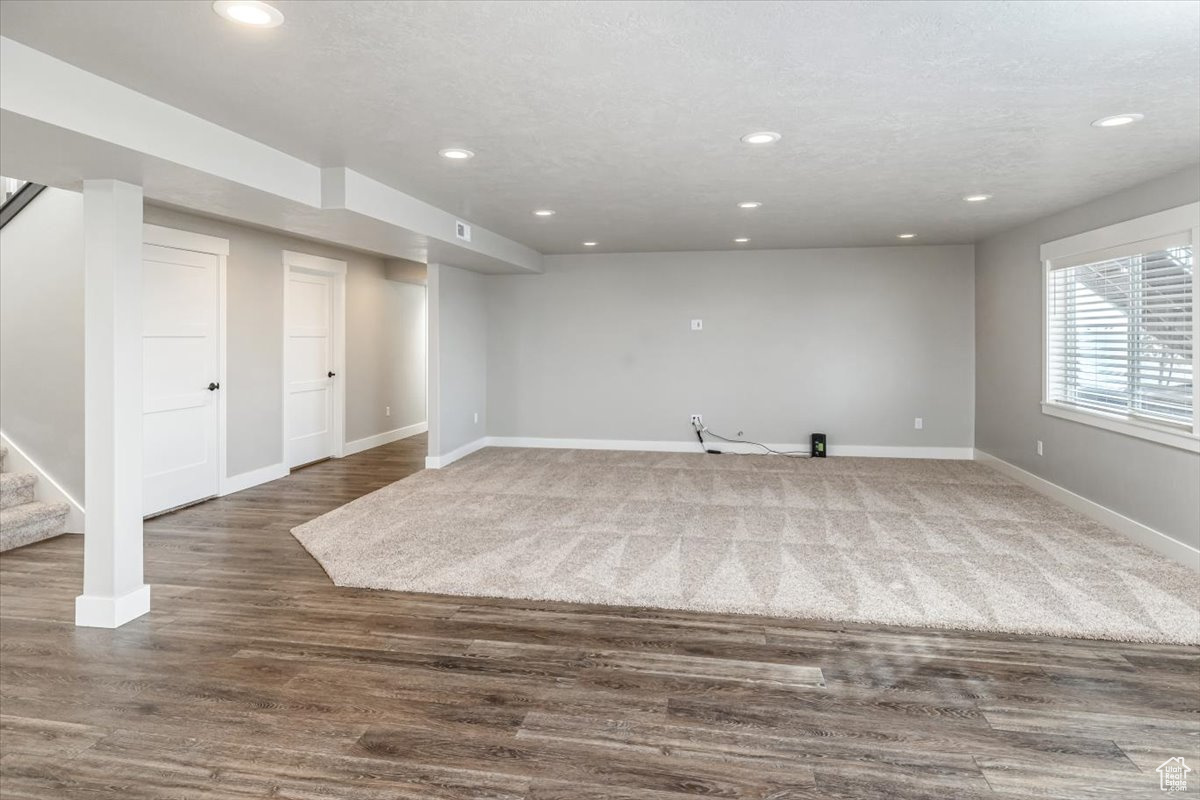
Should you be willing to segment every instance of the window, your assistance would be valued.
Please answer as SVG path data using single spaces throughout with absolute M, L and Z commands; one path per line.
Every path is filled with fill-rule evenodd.
M 1197 295 L 1194 246 L 1198 204 L 1154 215 L 1045 245 L 1044 412 L 1198 451 L 1196 373 L 1197 330 L 1194 317 Z

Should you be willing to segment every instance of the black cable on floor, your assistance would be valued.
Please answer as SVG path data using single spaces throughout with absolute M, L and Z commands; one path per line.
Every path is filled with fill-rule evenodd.
M 708 454 L 722 454 L 722 451 L 714 449 L 708 448 L 703 438 L 702 433 L 703 429 L 699 426 L 696 426 L 693 422 L 693 426 L 696 432 L 700 444 L 703 451 Z
M 763 448 L 767 454 L 772 454 L 792 458 L 812 458 L 811 454 L 803 451 L 778 451 L 762 443 L 741 439 L 733 439 L 725 437 L 713 432 L 706 427 L 697 427 L 696 431 L 703 447 L 704 443 L 702 434 L 706 433 L 715 438 L 731 443 L 743 443 Z

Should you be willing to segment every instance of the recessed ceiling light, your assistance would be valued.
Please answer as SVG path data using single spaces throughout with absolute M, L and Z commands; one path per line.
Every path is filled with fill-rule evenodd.
M 758 201 L 746 201 L 738 203 L 738 207 L 744 209 L 756 209 L 762 206 L 762 203 Z
M 781 139 L 781 134 L 769 131 L 749 133 L 740 138 L 743 143 L 755 145 L 761 145 L 775 143 Z
M 216 0 L 213 4 L 213 10 L 224 19 L 241 24 L 263 28 L 269 28 L 276 27 L 282 24 L 284 20 L 283 14 L 276 8 L 260 0 Z
M 534 216 L 545 217 L 553 216 L 556 212 L 550 209 L 538 209 L 533 212 Z
M 910 239 L 915 238 L 916 234 L 912 233 L 902 233 L 897 235 L 897 238 L 902 239 Z
M 746 243 L 750 241 L 750 239 L 748 238 L 743 237 L 741 238 L 735 238 L 733 241 L 736 243 Z
M 593 247 L 597 245 L 598 243 L 594 241 L 590 241 L 586 242 L 582 242 L 583 246 L 588 247 Z
M 1144 115 L 1140 113 L 1124 113 L 1116 115 L 1104 117 L 1096 120 L 1090 124 L 1094 127 L 1103 128 L 1118 127 L 1134 123 L 1144 119 Z
M 962 199 L 967 202 L 972 203 L 984 202 L 992 198 L 993 195 L 980 193 L 966 195 Z
M 465 160 L 474 157 L 474 152 L 464 148 L 447 148 L 439 151 L 439 155 L 446 159 L 457 160 Z

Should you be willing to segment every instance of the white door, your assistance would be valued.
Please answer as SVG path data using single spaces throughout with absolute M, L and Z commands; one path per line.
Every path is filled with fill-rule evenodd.
M 334 285 L 332 276 L 293 270 L 287 276 L 285 322 L 286 329 L 285 344 L 287 423 L 287 464 L 289 468 L 334 456 L 334 343 L 333 339 Z
M 148 515 L 219 494 L 219 307 L 218 302 L 219 258 L 215 255 L 147 244 L 143 247 L 143 403 L 144 471 L 143 514 Z

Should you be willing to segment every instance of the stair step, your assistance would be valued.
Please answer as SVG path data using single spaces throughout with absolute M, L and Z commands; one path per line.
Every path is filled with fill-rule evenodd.
M 5 509 L 34 501 L 34 485 L 37 479 L 37 475 L 30 473 L 0 473 L 0 509 Z
M 69 507 L 67 503 L 52 503 L 30 502 L 8 508 L 0 509 L 0 552 L 56 536 L 64 533 Z

